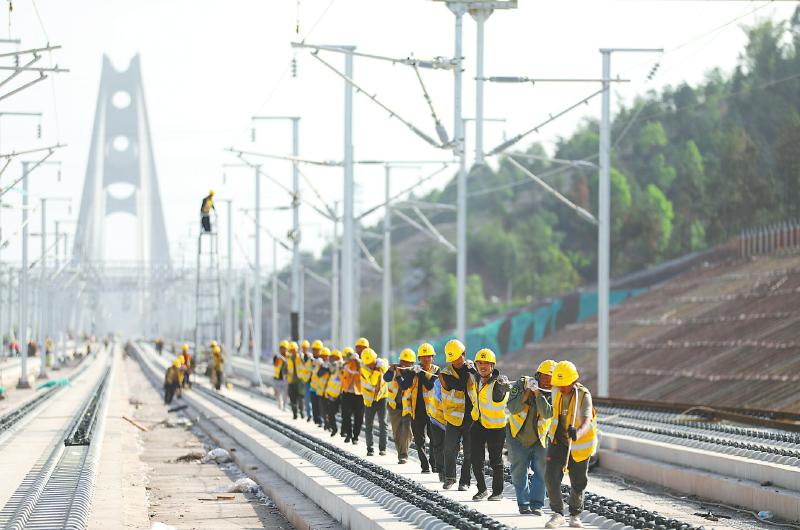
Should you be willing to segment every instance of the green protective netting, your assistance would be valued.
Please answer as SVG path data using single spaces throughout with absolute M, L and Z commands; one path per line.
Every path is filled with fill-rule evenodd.
M 581 321 L 594 316 L 597 314 L 598 295 L 596 291 L 584 292 L 580 293 L 580 301 L 579 312 L 577 322 Z M 645 289 L 632 289 L 628 290 L 612 290 L 609 294 L 609 306 L 612 307 L 620 303 L 626 299 L 637 295 L 645 291 Z

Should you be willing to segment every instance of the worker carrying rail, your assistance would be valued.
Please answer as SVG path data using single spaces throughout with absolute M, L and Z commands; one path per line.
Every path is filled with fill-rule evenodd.
M 550 424 L 552 420 L 552 405 L 549 399 L 551 388 L 551 377 L 556 363 L 552 360 L 546 360 L 540 363 L 533 377 L 523 376 L 511 387 L 507 403 L 508 421 L 506 436 L 512 483 L 515 489 L 519 513 L 541 516 L 545 497 L 544 475 L 545 471 L 547 441 Z
M 287 341 L 282 341 L 279 346 L 279 352 L 273 356 L 273 367 L 274 371 L 273 380 L 273 388 L 278 407 L 281 411 L 285 410 L 288 387 L 287 379 L 288 379 L 288 369 L 294 369 L 294 359 L 287 359 Z
M 406 348 L 400 352 L 399 363 L 390 365 L 384 376 L 384 380 L 387 384 L 387 397 L 388 413 L 392 430 L 395 447 L 398 457 L 398 463 L 403 464 L 408 460 L 408 452 L 412 437 L 411 426 L 411 415 L 404 410 L 404 396 L 412 383 L 414 372 L 410 370 L 416 361 L 416 356 L 413 350 Z
M 413 367 L 411 385 L 403 395 L 403 414 L 411 417 L 411 430 L 414 442 L 420 462 L 422 473 L 435 472 L 442 463 L 435 460 L 433 449 L 429 455 L 426 451 L 426 430 L 431 441 L 431 446 L 443 443 L 443 436 L 440 440 L 436 436 L 440 433 L 432 431 L 428 411 L 428 402 L 432 399 L 433 387 L 437 378 L 439 368 L 432 363 L 436 352 L 430 343 L 423 343 L 419 348 L 417 354 L 419 363 Z
M 213 202 L 214 190 L 210 190 L 208 195 L 203 198 L 200 211 L 201 215 L 201 224 L 203 231 L 208 233 L 212 231 L 210 216 L 212 210 L 216 212 Z
M 472 401 L 466 397 L 473 382 L 471 375 L 477 374 L 473 362 L 465 358 L 466 348 L 459 340 L 454 339 L 447 342 L 445 346 L 445 352 L 447 364 L 439 373 L 442 399 L 441 404 L 446 424 L 444 444 L 444 463 L 445 481 L 442 489 L 450 489 L 456 482 L 456 461 L 460 444 L 463 448 L 463 458 L 458 487 L 459 491 L 465 491 L 469 489 L 471 477 L 470 466 L 471 456 L 470 431 L 472 424 Z
M 331 433 L 331 437 L 335 436 L 338 432 L 336 421 L 336 415 L 339 411 L 341 388 L 341 376 L 343 365 L 341 353 L 335 349 L 330 352 L 329 361 L 329 368 L 330 375 L 324 393 L 326 416 L 325 421 L 326 427 Z
M 547 450 L 545 480 L 551 509 L 554 513 L 545 528 L 558 528 L 566 523 L 563 513 L 564 506 L 560 488 L 564 473 L 568 472 L 570 480 L 569 511 L 570 515 L 569 526 L 579 528 L 583 526 L 580 519 L 580 514 L 583 510 L 583 494 L 588 482 L 588 468 L 590 456 L 595 452 L 597 444 L 596 427 L 596 412 L 593 406 L 591 392 L 578 382 L 579 374 L 574 364 L 569 361 L 560 361 L 554 368 L 552 376 L 553 394 L 553 420 L 549 428 L 549 436 L 550 444 Z
M 280 345 L 281 352 L 285 352 L 287 360 L 290 361 L 290 368 L 287 372 L 287 391 L 294 420 L 299 416 L 303 419 L 303 408 L 305 387 L 308 386 L 301 377 L 301 369 L 303 362 L 301 358 L 298 354 L 298 346 L 296 342 L 292 342 L 282 341 Z

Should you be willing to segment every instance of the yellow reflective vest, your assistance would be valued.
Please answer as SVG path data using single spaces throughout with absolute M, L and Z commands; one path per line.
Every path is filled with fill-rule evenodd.
M 571 442 L 570 451 L 572 459 L 577 462 L 585 461 L 596 451 L 597 443 L 596 411 L 593 407 L 591 412 L 592 416 L 589 430 L 575 441 Z M 567 416 L 567 427 L 572 426 L 579 428 L 584 419 L 580 417 L 581 404 L 589 392 L 582 384 L 576 384 L 575 389 L 569 397 L 569 404 Z M 553 388 L 553 420 L 550 425 L 549 432 L 549 439 L 553 441 L 558 426 L 559 418 L 559 413 L 563 396 L 559 391 Z M 575 418 L 575 411 L 578 411 L 578 419 Z M 574 401 L 577 397 L 578 401 L 576 406 Z
M 445 422 L 455 426 L 461 426 L 463 422 L 465 412 L 466 394 L 464 391 L 453 389 L 446 389 L 443 384 L 442 389 L 442 410 Z M 448 364 L 439 373 L 450 375 L 460 380 L 460 378 L 457 372 L 452 366 L 452 364 Z M 472 378 L 468 376 L 467 389 L 469 391 L 474 382 Z
M 323 395 L 325 391 L 325 387 L 327 383 L 330 374 L 326 373 L 322 376 L 319 375 L 319 371 L 322 367 L 321 361 L 315 362 L 314 366 L 311 371 L 311 387 L 316 393 L 319 396 Z
M 414 420 L 416 410 L 419 382 L 419 378 L 415 376 L 411 386 L 403 393 L 402 400 L 403 409 L 402 412 L 402 416 L 410 415 Z M 428 402 L 433 396 L 433 388 L 429 389 L 423 389 L 423 399 L 425 402 L 427 412 L 428 406 Z M 430 372 L 437 375 L 439 369 L 437 365 L 432 365 Z M 421 371 L 420 374 L 428 380 L 437 376 L 433 375 L 423 374 Z
M 326 388 L 325 387 L 324 397 L 330 400 L 336 400 L 341 394 L 341 366 L 332 366 L 329 376 Z
M 396 399 L 399 392 L 399 385 L 398 381 L 399 377 L 395 374 L 394 378 L 387 385 L 387 394 L 388 406 L 392 409 L 397 409 L 397 404 Z
M 521 411 L 515 414 L 508 414 L 508 424 L 512 437 L 516 438 L 523 426 L 527 418 L 530 411 L 530 404 L 526 403 Z M 544 447 L 546 447 L 548 434 L 552 420 L 552 418 L 544 418 L 537 412 L 537 432 L 540 444 Z
M 500 429 L 505 427 L 507 423 L 507 419 L 505 411 L 505 406 L 508 399 L 508 393 L 505 393 L 502 400 L 498 402 L 493 401 L 493 392 L 496 382 L 496 378 L 485 384 L 480 382 L 474 383 L 468 388 L 469 396 L 473 406 L 471 414 L 473 421 L 479 421 L 484 428 L 491 429 Z
M 297 366 L 297 375 L 300 380 L 301 381 L 306 383 L 310 381 L 311 377 L 312 367 L 312 359 L 308 359 L 305 361 L 298 361 Z
M 370 407 L 374 402 L 387 397 L 387 386 L 383 380 L 383 375 L 388 369 L 384 367 L 372 369 L 362 366 L 360 370 L 360 375 L 362 395 L 365 406 Z

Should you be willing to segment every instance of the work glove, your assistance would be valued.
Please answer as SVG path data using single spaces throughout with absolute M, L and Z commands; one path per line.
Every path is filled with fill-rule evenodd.
M 420 372 L 421 370 L 421 366 L 419 365 L 414 365 L 413 370 L 415 374 L 421 373 Z
M 467 360 L 466 359 L 465 364 L 469 370 L 473 370 L 475 369 L 474 364 L 472 360 Z
M 497 378 L 497 382 L 502 385 L 507 385 L 509 384 L 509 380 L 507 376 L 505 375 L 501 375 Z
M 361 361 L 359 354 L 355 352 L 351 355 L 350 359 L 360 363 Z
M 573 441 L 577 441 L 577 431 L 575 427 L 571 426 L 569 426 L 567 431 L 569 436 Z
M 388 361 L 385 359 L 381 358 L 376 361 L 376 367 L 381 368 L 388 368 Z

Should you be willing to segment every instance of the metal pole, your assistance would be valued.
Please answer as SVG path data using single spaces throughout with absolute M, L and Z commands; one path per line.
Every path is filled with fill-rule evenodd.
M 253 360 L 254 364 L 253 383 L 254 386 L 261 386 L 262 382 L 260 374 L 261 332 L 262 296 L 261 298 L 261 274 L 260 269 L 261 265 L 260 246 L 261 223 L 260 194 L 260 166 L 255 166 L 255 224 L 254 289 L 253 334 Z
M 298 162 L 294 160 L 292 164 L 293 193 L 292 202 L 293 213 L 292 248 L 291 285 L 291 328 L 292 340 L 299 341 L 303 332 L 302 327 L 298 320 L 303 318 L 299 315 L 300 311 L 302 293 L 300 284 L 301 280 L 299 247 L 300 243 L 300 230 L 299 217 L 300 199 Z M 292 118 L 292 153 L 294 157 L 299 157 L 299 118 Z
M 46 256 L 46 212 L 47 198 L 41 198 L 41 250 L 40 265 L 39 306 L 39 312 L 38 341 L 40 345 L 39 355 L 40 359 L 40 369 L 38 379 L 47 379 L 46 352 L 46 326 L 45 322 L 48 303 L 46 293 L 46 267 L 47 263 Z
M 354 325 L 353 321 L 354 301 L 354 192 L 352 129 L 353 99 L 353 90 L 350 82 L 345 82 L 345 120 L 344 143 L 344 201 L 342 255 L 342 285 L 341 332 L 341 346 L 354 344 Z M 354 47 L 347 47 L 345 74 L 348 79 L 353 79 L 353 53 Z
M 17 388 L 30 388 L 30 384 L 28 380 L 27 363 L 27 340 L 28 280 L 28 207 L 29 203 L 28 184 L 28 162 L 22 161 L 23 180 L 22 213 L 22 260 L 20 274 L 19 317 L 19 328 L 18 339 L 20 350 L 21 360 L 20 365 L 21 369 L 21 373 Z
M 390 187 L 391 167 L 387 164 L 385 167 L 385 197 L 386 209 L 384 215 L 383 226 L 384 230 L 383 247 L 383 284 L 382 307 L 382 339 L 381 354 L 385 356 L 390 352 L 391 344 L 391 309 L 392 301 L 391 268 L 391 220 Z
M 603 86 L 599 146 L 599 199 L 598 218 L 599 222 L 598 231 L 598 299 L 598 396 L 607 398 L 609 391 L 609 272 L 610 262 L 609 258 L 610 250 L 610 88 L 610 66 L 611 50 L 601 50 L 602 56 L 602 72 Z
M 299 277 L 299 289 L 300 297 L 299 295 L 298 326 L 298 336 L 305 337 L 304 320 L 305 288 L 304 290 L 305 280 L 305 272 L 304 268 L 303 268 Z
M 483 138 L 484 112 L 484 32 L 485 22 L 492 12 L 490 9 L 478 9 L 472 13 L 477 25 L 476 76 L 476 95 L 475 136 L 475 165 L 482 165 L 484 161 Z
M 462 48 L 463 16 L 465 9 L 464 4 L 447 4 L 455 15 L 455 53 L 454 57 L 456 64 L 454 70 L 454 137 L 455 153 L 459 160 L 459 167 L 457 177 L 457 284 L 457 325 L 456 334 L 459 339 L 466 342 L 466 288 L 467 192 L 467 178 L 462 113 Z
M 334 218 L 334 230 L 333 243 L 331 252 L 332 266 L 331 289 L 331 339 L 334 346 L 341 349 L 339 327 L 339 282 L 340 278 L 339 271 L 339 237 L 338 232 L 339 222 L 338 218 Z M 334 206 L 335 215 L 338 215 L 338 202 Z
M 278 273 L 277 256 L 278 244 L 277 239 L 273 238 L 272 241 L 272 279 L 271 283 L 272 289 L 271 311 L 272 329 L 272 340 L 273 352 L 278 352 L 279 348 L 279 332 L 278 309 Z
M 227 272 L 226 293 L 227 307 L 225 323 L 225 355 L 229 360 L 234 350 L 233 329 L 233 315 L 235 308 L 233 293 L 233 280 L 232 257 L 233 242 L 232 239 L 232 227 L 233 215 L 232 200 L 228 199 L 227 204 Z M 225 365 L 226 374 L 230 374 L 232 369 L 231 362 L 227 362 Z

